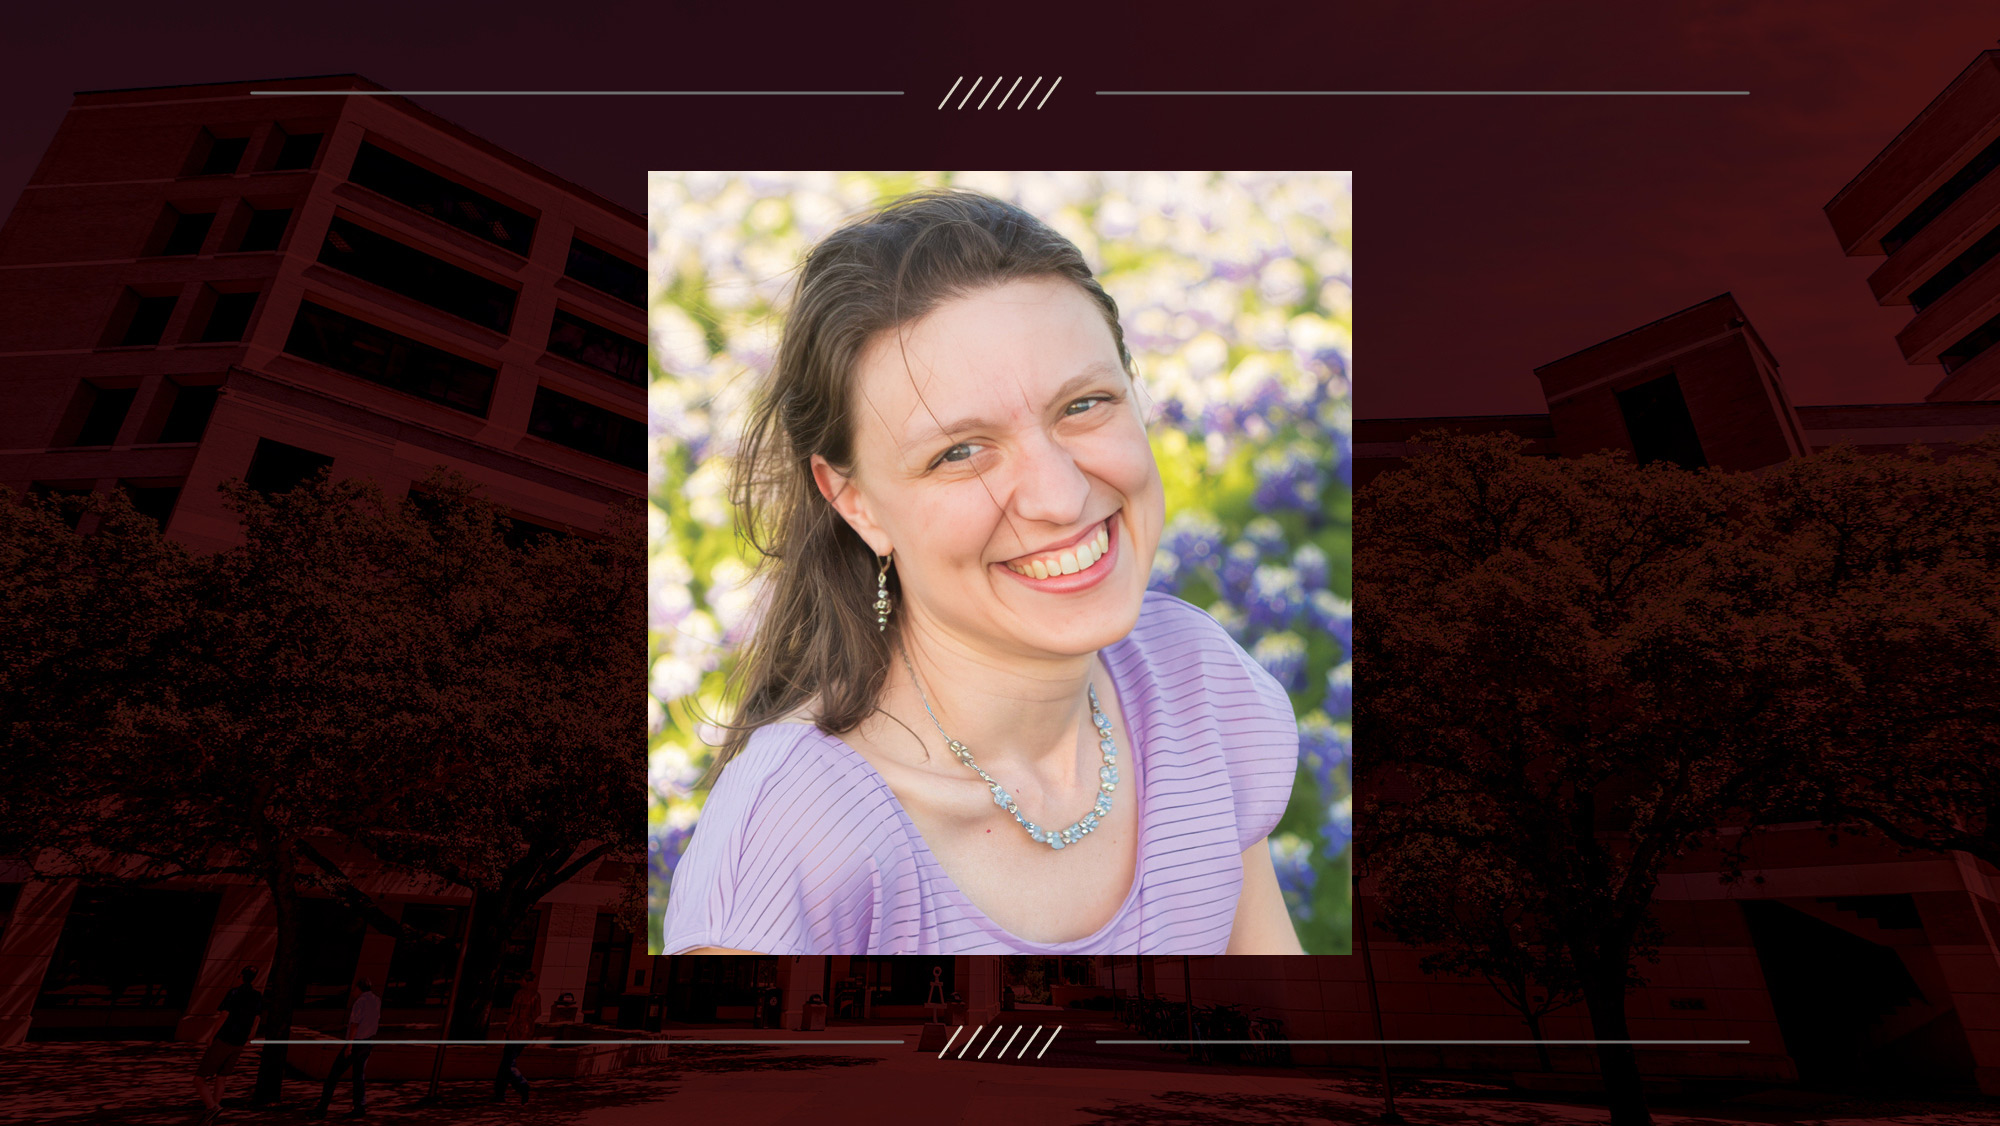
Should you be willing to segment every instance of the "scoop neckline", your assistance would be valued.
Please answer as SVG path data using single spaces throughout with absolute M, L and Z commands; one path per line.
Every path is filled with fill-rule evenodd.
M 869 773 L 875 785 L 888 797 L 905 834 L 919 854 L 920 862 L 933 869 L 956 902 L 983 929 L 1022 952 L 1061 954 L 1095 943 L 1112 934 L 1137 903 L 1144 876 L 1149 830 L 1148 820 L 1144 815 L 1145 775 L 1138 746 L 1142 741 L 1132 710 L 1126 706 L 1130 698 L 1109 655 L 1127 643 L 1129 636 L 1098 651 L 1119 706 L 1130 742 L 1137 832 L 1134 868 L 1128 893 L 1116 911 L 1098 930 L 1080 938 L 1047 944 L 1022 938 L 993 920 L 963 891 L 935 855 L 901 801 L 875 766 L 845 741 L 823 731 L 808 721 L 791 721 L 791 725 L 807 726 L 822 741 Z

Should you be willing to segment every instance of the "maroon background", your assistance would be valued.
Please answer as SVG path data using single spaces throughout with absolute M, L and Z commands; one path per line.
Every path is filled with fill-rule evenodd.
M 1363 418 L 1541 410 L 1531 368 L 1729 288 L 1779 356 L 1795 403 L 1918 401 L 1936 373 L 1904 366 L 1891 343 L 1907 312 L 1875 307 L 1862 281 L 1872 261 L 1843 259 L 1818 209 L 1994 36 L 1990 5 L 1924 6 L 1922 16 L 1886 0 L 1808 4 L 1672 3 L 1641 13 L 1589 3 L 1233 4 L 1226 25 L 1133 3 L 1083 5 L 913 6 L 916 15 L 830 4 L 719 15 L 699 4 L 548 5 L 360 3 L 310 8 L 270 5 L 33 7 L 10 14 L 10 64 L 0 76 L 0 207 L 9 207 L 76 90 L 349 71 L 398 89 L 743 88 L 908 90 L 906 98 L 419 98 L 423 105 L 610 198 L 641 210 L 647 168 L 778 164 L 800 167 L 1020 165 L 1095 167 L 1321 165 L 1356 169 L 1364 375 L 1356 404 Z M 1748 98 L 1103 98 L 1095 89 L 1274 88 L 1369 89 L 1744 89 Z M 1065 76 L 1044 110 L 978 114 L 935 110 L 952 78 L 1000 72 Z

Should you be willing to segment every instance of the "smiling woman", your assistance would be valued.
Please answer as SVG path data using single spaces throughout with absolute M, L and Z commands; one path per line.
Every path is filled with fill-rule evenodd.
M 1205 612 L 1148 586 L 1165 521 L 1163 489 L 1116 307 L 1075 246 L 1021 208 L 972 192 L 933 191 L 905 197 L 827 236 L 806 255 L 781 343 L 740 445 L 733 490 L 739 529 L 761 555 L 764 603 L 733 671 L 735 705 L 696 830 L 671 879 L 662 953 L 1299 953 L 1266 842 L 1286 806 L 1299 760 L 1298 726 L 1286 691 Z

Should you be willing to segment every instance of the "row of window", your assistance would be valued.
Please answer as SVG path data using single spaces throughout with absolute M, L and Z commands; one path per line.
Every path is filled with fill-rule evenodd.
M 333 222 L 320 261 L 429 305 L 503 332 L 510 326 L 514 307 L 514 292 L 340 219 Z M 551 325 L 546 351 L 642 387 L 647 375 L 644 343 L 559 309 Z M 147 347 L 160 345 L 180 299 L 179 294 L 129 290 L 116 311 L 106 346 Z M 256 291 L 220 291 L 207 287 L 197 311 L 184 343 L 232 342 L 244 339 L 258 299 Z M 484 412 L 483 402 L 474 413 Z
M 371 142 L 363 141 L 348 172 L 348 181 L 423 213 L 440 222 L 525 258 L 531 250 L 537 218 L 462 182 L 425 167 Z M 564 275 L 637 308 L 645 307 L 646 269 L 581 238 L 573 238 L 565 260 Z M 232 175 L 241 171 L 250 141 L 249 135 L 220 135 L 204 129 L 189 158 L 188 176 Z M 280 126 L 272 142 L 263 146 L 262 170 L 310 169 L 317 160 L 325 136 L 322 132 L 288 133 Z M 171 211 L 164 230 L 156 232 L 149 254 L 199 254 L 215 214 Z M 276 231 L 261 229 L 236 249 L 276 250 L 285 220 L 272 218 Z
M 86 380 L 82 382 L 51 443 L 51 447 L 109 446 L 115 444 L 137 395 L 136 386 L 108 386 Z M 150 425 L 143 425 L 135 440 L 141 444 L 197 443 L 203 435 L 220 392 L 216 385 L 186 384 L 170 380 L 164 385 Z
M 165 207 L 142 250 L 143 257 L 193 256 L 203 252 L 218 214 L 215 210 L 184 209 L 171 204 Z M 265 252 L 279 249 L 293 212 L 291 208 L 258 208 L 253 205 L 239 208 L 233 230 L 224 235 L 225 252 Z

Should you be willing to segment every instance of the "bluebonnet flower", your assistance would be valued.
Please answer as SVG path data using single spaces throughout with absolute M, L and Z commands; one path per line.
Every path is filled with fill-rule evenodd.
M 1339 644 L 1343 661 L 1348 659 L 1352 652 L 1352 604 L 1327 590 L 1321 590 L 1311 593 L 1306 616 L 1309 623 L 1315 628 L 1333 636 Z
M 1210 402 L 1203 407 L 1201 418 L 1201 429 L 1204 434 L 1229 434 L 1240 428 L 1240 413 L 1232 405 L 1222 402 Z
M 1352 819 L 1351 798 L 1343 796 L 1329 807 L 1327 819 L 1321 828 L 1322 835 L 1327 842 L 1326 855 L 1336 857 L 1347 850 L 1352 841 Z
M 1351 432 L 1346 428 L 1335 428 L 1333 434 L 1336 456 L 1335 477 L 1344 488 L 1351 490 L 1353 486 L 1353 477 L 1354 463 Z
M 1233 601 L 1242 599 L 1247 593 L 1260 559 L 1259 549 L 1252 543 L 1240 541 L 1230 546 L 1219 566 L 1218 573 L 1225 595 Z
M 682 855 L 692 834 L 692 827 L 658 823 L 656 819 L 653 832 L 649 836 L 649 880 L 663 884 L 670 882 L 673 871 Z
M 1279 684 L 1289 692 L 1302 691 L 1307 657 L 1305 643 L 1295 634 L 1285 632 L 1267 635 L 1256 642 L 1251 649 L 1251 657 L 1265 668 Z
M 1246 622 L 1243 613 L 1232 604 L 1226 601 L 1219 601 L 1208 608 L 1208 612 L 1225 630 L 1237 644 L 1242 645 L 1246 639 Z
M 1252 519 L 1245 525 L 1242 538 L 1256 546 L 1264 557 L 1281 556 L 1289 546 L 1282 526 L 1275 520 L 1267 516 L 1260 516 Z
M 1340 727 L 1331 722 L 1323 712 L 1312 712 L 1299 721 L 1300 759 L 1312 772 L 1323 794 L 1334 795 L 1348 792 L 1350 786 L 1351 736 Z
M 1311 917 L 1311 903 L 1318 876 L 1311 843 L 1293 834 L 1287 833 L 1271 837 L 1269 844 L 1273 865 L 1279 885 L 1294 918 L 1306 919 Z
M 1217 519 L 1203 510 L 1187 510 L 1177 514 L 1167 526 L 1164 546 L 1186 567 L 1214 566 L 1218 561 L 1222 550 L 1223 528 Z
M 1304 611 L 1307 599 L 1304 587 L 1292 567 L 1260 566 L 1255 571 L 1244 603 L 1249 624 L 1259 630 L 1277 630 L 1291 628 Z
M 1177 592 L 1180 561 L 1174 553 L 1164 548 L 1157 549 L 1153 562 L 1147 589 L 1172 594 Z
M 1296 443 L 1281 450 L 1267 451 L 1254 458 L 1253 466 L 1258 482 L 1253 498 L 1254 506 L 1263 511 L 1295 510 L 1318 516 L 1323 515 L 1321 470 L 1318 461 L 1306 447 Z
M 1169 425 L 1176 428 L 1184 427 L 1187 421 L 1186 406 L 1178 397 L 1170 397 L 1159 402 L 1160 417 Z
M 1292 568 L 1297 572 L 1301 584 L 1309 591 L 1327 588 L 1330 572 L 1330 565 L 1327 555 L 1317 544 L 1308 543 L 1299 547 L 1292 557 Z
M 1345 662 L 1330 670 L 1327 677 L 1327 691 L 1323 706 L 1329 715 L 1343 717 L 1351 715 L 1353 697 L 1352 662 Z

